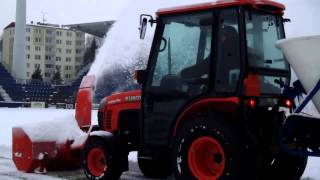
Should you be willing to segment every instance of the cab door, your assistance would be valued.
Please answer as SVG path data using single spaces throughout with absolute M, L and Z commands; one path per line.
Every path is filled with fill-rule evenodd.
M 195 98 L 208 93 L 210 85 L 209 75 L 212 57 L 211 51 L 212 47 L 212 40 L 214 16 L 212 12 L 202 12 L 185 15 L 180 15 L 160 17 L 158 21 L 158 25 L 148 67 L 148 73 L 147 78 L 143 92 L 143 137 L 143 142 L 148 145 L 159 146 L 167 145 L 169 138 L 172 126 L 180 111 L 185 104 Z

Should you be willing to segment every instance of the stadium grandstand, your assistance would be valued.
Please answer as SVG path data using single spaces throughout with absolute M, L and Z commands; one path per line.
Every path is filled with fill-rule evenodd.
M 65 84 L 56 84 L 45 81 L 28 80 L 25 82 L 18 82 L 18 80 L 14 78 L 0 61 L 0 107 L 13 107 L 30 106 L 31 102 L 43 102 L 46 106 L 63 105 L 63 107 L 74 107 L 75 100 L 78 89 L 82 79 L 88 72 L 92 63 L 90 62 L 87 64 L 83 64 L 81 69 L 77 74 L 73 81 Z M 75 29 L 79 31 L 93 35 L 94 37 L 102 39 L 105 35 L 114 21 L 106 21 L 104 22 L 100 22 L 80 24 L 67 25 L 63 26 L 71 29 Z

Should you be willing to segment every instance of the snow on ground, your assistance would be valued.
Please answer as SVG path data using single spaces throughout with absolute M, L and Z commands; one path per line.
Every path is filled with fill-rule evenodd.
M 30 124 L 38 123 L 42 124 L 43 123 L 53 121 L 57 121 L 54 123 L 58 123 L 64 124 L 74 119 L 74 110 L 54 109 L 32 109 L 18 108 L 14 109 L 6 108 L 0 108 L 0 116 L 1 114 L 0 123 L 0 180 L 10 180 L 25 179 L 29 180 L 52 179 L 59 179 L 63 178 L 70 179 L 85 179 L 85 178 L 81 170 L 74 171 L 58 172 L 49 172 L 47 176 L 36 174 L 28 174 L 17 171 L 11 159 L 11 147 L 12 143 L 11 130 L 13 126 L 27 125 L 27 127 L 30 127 Z M 302 179 L 307 180 L 320 180 L 320 158 L 309 158 L 308 166 Z M 137 152 L 133 152 L 129 154 L 130 168 L 130 172 L 126 172 L 120 179 L 145 179 L 142 175 L 136 163 L 137 159 Z M 97 123 L 96 115 L 97 111 L 92 111 L 92 117 L 93 125 Z M 65 129 L 60 131 L 65 131 Z
M 10 180 L 25 179 L 29 180 L 52 179 L 60 179 L 64 177 L 71 179 L 85 179 L 85 178 L 81 170 L 70 172 L 49 172 L 47 176 L 36 174 L 28 174 L 17 171 L 12 160 L 11 150 L 12 140 L 12 127 L 20 126 L 30 135 L 32 140 L 62 140 L 65 138 L 71 138 L 81 134 L 76 127 L 76 122 L 74 118 L 75 110 L 55 109 L 49 109 L 11 108 L 0 108 L 0 174 L 0 180 Z M 129 155 L 129 160 L 134 171 L 125 173 L 123 179 L 141 179 L 142 176 L 136 165 L 137 157 L 137 153 L 132 151 Z M 92 111 L 92 124 L 97 124 L 97 111 Z M 43 136 L 47 133 L 50 136 Z M 56 133 L 60 133 L 59 137 Z

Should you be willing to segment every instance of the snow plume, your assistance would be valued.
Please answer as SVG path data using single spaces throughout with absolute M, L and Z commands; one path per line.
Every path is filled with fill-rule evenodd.
M 95 60 L 88 74 L 97 76 L 97 86 L 102 80 L 104 75 L 109 73 L 115 69 L 133 72 L 136 68 L 138 69 L 145 68 L 145 65 L 148 58 L 155 27 L 148 26 L 146 37 L 144 40 L 139 39 L 139 22 L 140 14 L 149 14 L 155 16 L 155 12 L 160 8 L 197 3 L 206 2 L 209 0 L 177 0 L 173 1 L 155 0 L 150 1 L 148 0 L 131 0 L 119 18 L 107 34 L 105 41 L 101 48 L 99 49 Z M 124 84 L 129 82 L 118 82 Z M 128 77 L 128 79 L 132 79 L 132 77 Z

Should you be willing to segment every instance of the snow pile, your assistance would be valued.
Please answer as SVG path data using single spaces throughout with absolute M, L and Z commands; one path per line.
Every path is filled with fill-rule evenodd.
M 0 108 L 0 113 L 1 117 L 0 119 L 1 123 L 0 128 L 0 145 L 11 146 L 12 142 L 12 127 L 18 127 L 22 125 L 25 126 L 32 124 L 36 124 L 44 122 L 48 122 L 50 123 L 56 120 L 64 119 L 67 117 L 74 119 L 75 110 L 59 109 L 42 109 L 20 108 Z M 92 124 L 97 124 L 97 111 L 92 111 Z M 61 121 L 61 126 L 63 126 L 65 122 Z M 41 129 L 41 131 L 45 131 L 45 129 Z M 58 133 L 63 133 L 62 131 Z M 48 127 L 51 128 L 52 126 Z
M 63 118 L 55 118 L 50 121 L 42 122 L 34 124 L 30 124 L 21 126 L 21 127 L 26 133 L 30 138 L 32 142 L 37 142 L 54 141 L 58 143 L 64 143 L 68 140 L 74 140 L 78 137 L 79 137 L 83 136 L 84 132 L 80 129 L 77 123 L 77 122 L 73 116 L 67 115 L 69 116 L 67 116 Z

